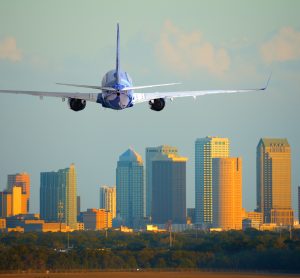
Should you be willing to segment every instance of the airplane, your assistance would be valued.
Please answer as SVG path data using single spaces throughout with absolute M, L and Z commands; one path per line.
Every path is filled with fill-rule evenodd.
M 133 86 L 132 80 L 128 73 L 120 69 L 120 39 L 119 24 L 117 24 L 116 64 L 116 68 L 107 72 L 103 77 L 101 86 L 83 85 L 64 83 L 57 83 L 55 84 L 83 88 L 94 89 L 100 91 L 96 93 L 80 93 L 76 92 L 72 93 L 62 92 L 25 91 L 19 90 L 0 90 L 0 93 L 22 94 L 29 95 L 38 96 L 42 99 L 44 97 L 56 97 L 60 98 L 64 101 L 68 99 L 69 108 L 74 111 L 80 111 L 84 109 L 87 101 L 99 103 L 104 107 L 116 110 L 121 110 L 132 107 L 136 104 L 146 102 L 148 102 L 151 110 L 160 111 L 164 109 L 167 100 L 173 100 L 174 98 L 187 97 L 194 97 L 212 94 L 235 93 L 241 93 L 257 91 L 263 91 L 267 89 L 271 75 L 268 80 L 265 87 L 254 89 L 230 90 L 211 90 L 189 91 L 162 92 L 146 93 L 137 93 L 135 90 L 158 87 L 175 85 L 181 83 L 172 83 L 141 86 Z

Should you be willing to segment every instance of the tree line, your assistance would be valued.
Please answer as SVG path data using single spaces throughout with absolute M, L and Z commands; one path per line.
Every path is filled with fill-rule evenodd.
M 158 268 L 169 268 L 180 269 L 184 268 L 207 269 L 250 270 L 300 272 L 300 231 L 294 230 L 292 236 L 287 232 L 278 233 L 272 232 L 262 232 L 250 229 L 244 232 L 240 231 L 216 232 L 209 233 L 201 232 L 174 233 L 171 248 L 169 234 L 138 233 L 127 234 L 114 231 L 102 232 L 91 231 L 73 232 L 69 234 L 63 233 L 0 233 L 0 271 L 27 270 L 49 270 L 56 271 L 61 270 L 84 269 L 130 269 L 139 268 L 143 269 Z

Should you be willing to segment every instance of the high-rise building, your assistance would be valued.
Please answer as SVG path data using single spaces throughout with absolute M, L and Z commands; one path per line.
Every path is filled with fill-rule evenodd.
M 77 229 L 77 180 L 75 166 L 74 164 L 71 164 L 69 168 L 63 170 L 63 174 L 66 182 L 66 211 L 65 209 L 66 215 L 66 223 L 69 227 L 73 229 Z
M 12 215 L 17 215 L 22 213 L 22 188 L 19 186 L 13 186 L 12 189 Z
M 156 224 L 164 224 L 170 221 L 175 224 L 186 224 L 186 165 L 187 157 L 181 157 L 176 154 L 172 154 L 158 153 L 152 160 L 152 222 Z
M 177 148 L 166 145 L 160 145 L 162 146 L 154 147 L 150 147 L 146 148 L 146 215 L 147 217 L 151 217 L 152 206 L 152 161 L 154 157 L 158 154 L 177 154 L 178 152 Z
M 111 187 L 104 185 L 100 187 L 100 209 L 104 209 L 111 212 L 112 214 L 112 218 L 115 218 L 116 216 L 116 187 Z
M 7 217 L 12 216 L 12 193 L 11 193 L 7 191 L 2 191 L 4 192 L 0 192 L 0 217 Z
M 77 229 L 77 201 L 76 178 L 76 173 L 74 164 L 71 164 L 69 168 L 59 170 L 58 172 L 45 172 L 41 173 L 40 200 L 40 210 L 41 218 L 47 221 L 56 222 L 61 222 L 65 223 L 72 229 Z
M 87 211 L 82 213 L 82 216 L 85 229 L 90 230 L 98 230 L 110 228 L 112 227 L 112 213 L 103 209 L 98 209 L 92 208 L 94 209 L 87 209 Z
M 285 226 L 293 225 L 293 212 L 291 204 L 291 150 L 287 139 L 261 138 L 257 147 L 257 211 L 262 213 L 264 223 L 273 223 Z
M 10 191 L 6 191 L 0 192 L 0 217 L 8 217 L 23 214 L 22 207 L 24 200 L 22 197 L 24 197 L 24 194 L 22 194 L 22 188 L 19 186 L 14 186 L 10 188 Z
M 23 172 L 21 173 L 20 173 L 8 175 L 7 184 L 7 189 L 10 193 L 11 192 L 13 187 L 16 186 L 18 186 L 22 188 L 22 206 L 21 211 L 22 214 L 26 214 L 29 213 L 30 192 L 30 177 L 28 173 Z
M 212 187 L 212 158 L 225 158 L 229 157 L 230 150 L 229 145 L 229 138 L 210 137 L 206 137 L 197 139 L 195 143 L 195 205 L 196 223 L 205 224 L 209 226 L 212 224 L 213 220 Z
M 40 214 L 41 218 L 48 222 L 60 222 L 65 223 L 65 212 L 64 214 L 65 206 L 65 200 L 66 188 L 65 190 L 66 185 L 59 182 L 59 176 L 58 172 L 44 172 L 40 173 Z
M 140 227 L 144 217 L 144 197 L 145 199 L 144 191 L 144 170 L 142 157 L 136 152 L 130 148 L 121 155 L 117 164 L 116 175 L 117 214 L 122 220 L 122 224 L 127 226 L 134 227 Z
M 235 229 L 238 230 L 242 229 L 242 162 L 241 158 L 213 158 L 212 163 L 212 170 L 213 174 L 212 176 L 213 198 L 213 226 L 217 228 L 221 228 L 225 230 Z

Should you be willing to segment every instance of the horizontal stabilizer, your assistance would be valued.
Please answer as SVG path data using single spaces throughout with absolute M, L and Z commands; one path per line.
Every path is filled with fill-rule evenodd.
M 109 91 L 116 91 L 116 89 L 115 88 L 107 87 L 96 86 L 90 85 L 82 85 L 76 84 L 60 83 L 55 83 L 58 85 L 70 86 L 74 87 L 78 87 L 92 89 L 102 90 Z
M 138 86 L 126 87 L 121 90 L 122 91 L 126 91 L 133 90 L 142 89 L 149 88 L 158 87 L 169 86 L 181 84 L 182 83 L 169 83 L 167 84 L 160 84 L 152 85 Z

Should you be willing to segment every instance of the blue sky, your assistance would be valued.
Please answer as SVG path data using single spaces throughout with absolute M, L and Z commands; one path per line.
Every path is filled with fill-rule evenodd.
M 230 138 L 231 144 L 231 155 L 243 157 L 243 206 L 249 210 L 255 208 L 256 200 L 255 159 L 257 143 L 261 137 L 287 137 L 291 145 L 293 168 L 292 180 L 294 208 L 296 205 L 296 188 L 300 183 L 300 136 L 298 114 L 300 95 L 300 35 L 300 1 L 112 1 L 9 1 L 1 0 L 0 5 L 0 88 L 40 90 L 74 91 L 74 88 L 60 87 L 55 82 L 69 82 L 98 85 L 106 71 L 114 68 L 116 22 L 120 22 L 121 34 L 121 67 L 130 73 L 135 85 L 175 82 L 183 82 L 173 90 L 248 88 L 263 86 L 270 72 L 274 72 L 267 92 L 242 95 L 210 96 L 200 97 L 195 101 L 191 98 L 176 100 L 159 113 L 152 112 L 145 103 L 124 111 L 106 111 L 96 104 L 88 103 L 86 109 L 78 113 L 69 110 L 66 104 L 57 99 L 45 99 L 41 101 L 36 97 L 7 95 L 0 95 L 0 189 L 5 187 L 7 174 L 23 171 L 30 172 L 32 179 L 32 211 L 39 211 L 39 172 L 64 168 L 74 161 L 78 175 L 78 192 L 81 196 L 83 208 L 99 206 L 98 187 L 103 184 L 115 184 L 115 170 L 118 156 L 131 146 L 145 158 L 145 147 L 166 144 L 178 146 L 180 154 L 189 157 L 187 169 L 187 203 L 189 207 L 194 205 L 194 140 L 211 134 Z

